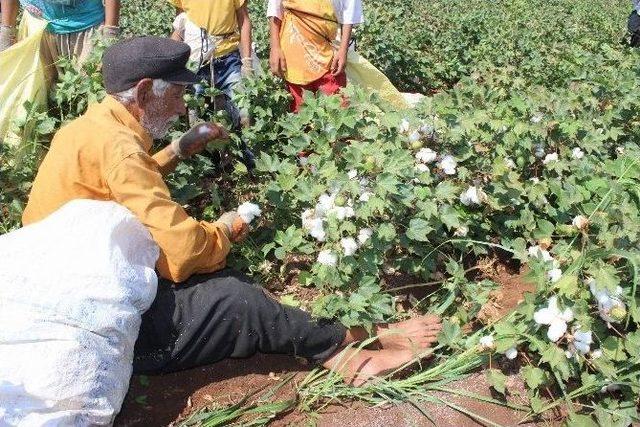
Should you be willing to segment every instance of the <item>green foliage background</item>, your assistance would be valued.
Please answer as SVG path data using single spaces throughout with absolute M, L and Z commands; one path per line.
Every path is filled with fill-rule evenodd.
M 412 277 L 414 284 L 436 281 L 443 286 L 414 305 L 415 310 L 438 313 L 447 319 L 434 360 L 436 366 L 453 366 L 457 373 L 480 365 L 489 355 L 477 348 L 480 334 L 494 334 L 496 358 L 512 347 L 524 355 L 518 368 L 527 385 L 531 417 L 564 403 L 569 409 L 568 425 L 628 425 L 637 419 L 640 349 L 638 280 L 640 217 L 640 116 L 638 52 L 626 47 L 625 20 L 630 8 L 626 0 L 400 1 L 365 1 L 367 23 L 356 30 L 357 49 L 388 75 L 401 90 L 430 94 L 415 111 L 395 112 L 381 100 L 356 88 L 349 88 L 350 108 L 343 109 L 335 98 L 309 98 L 301 115 L 288 114 L 288 97 L 281 82 L 267 75 L 249 81 L 238 101 L 250 110 L 255 123 L 241 135 L 257 153 L 257 169 L 252 177 L 240 162 L 220 174 L 206 155 L 184 164 L 169 179 L 175 197 L 195 215 L 208 220 L 248 199 L 259 202 L 265 214 L 248 243 L 234 249 L 232 262 L 266 283 L 280 283 L 288 277 L 292 259 L 300 265 L 299 284 L 320 290 L 312 309 L 318 315 L 338 318 L 347 325 L 365 325 L 395 317 L 396 294 L 388 280 L 391 271 Z M 17 228 L 33 175 L 54 131 L 103 97 L 100 73 L 100 48 L 81 70 L 69 63 L 51 97 L 49 111 L 32 110 L 14 126 L 23 139 L 19 146 L 0 144 L 0 233 Z M 458 323 L 473 322 L 495 284 L 487 280 L 477 282 L 467 273 L 481 255 L 497 253 L 529 266 L 536 289 L 514 314 L 465 337 Z M 122 24 L 126 35 L 169 33 L 174 12 L 167 1 L 124 1 Z M 314 208 L 319 197 L 332 191 L 354 206 L 355 216 L 343 221 L 328 219 L 326 242 L 313 240 L 300 222 L 302 211 Z M 554 295 L 562 308 L 572 309 L 576 319 L 560 342 L 551 342 L 532 317 Z M 590 278 L 611 293 L 620 285 L 625 310 L 623 318 L 613 324 L 603 320 L 586 283 Z M 457 174 L 448 177 L 433 163 L 425 173 L 415 169 L 415 154 L 422 146 L 457 158 Z M 268 55 L 265 2 L 250 1 L 258 53 L 264 59 Z M 594 332 L 593 348 L 604 353 L 565 357 L 574 341 L 575 328 Z M 340 241 L 366 227 L 375 231 L 354 257 L 341 255 Z M 538 244 L 548 247 L 563 275 L 557 283 L 548 279 L 551 262 L 529 256 L 526 248 Z M 486 197 L 479 206 L 461 204 L 460 194 L 470 186 L 481 188 Z M 430 370 L 409 379 L 417 384 L 442 380 L 447 374 Z M 314 262 L 321 249 L 339 254 L 335 268 Z M 346 175 L 352 170 L 368 181 L 369 201 L 359 202 L 364 187 Z M 504 374 L 490 370 L 489 379 L 499 393 L 506 393 Z M 403 383 L 388 383 L 387 387 L 404 396 L 419 392 Z M 588 218 L 589 227 L 579 231 L 571 222 L 578 214 Z M 410 141 L 411 131 L 427 126 L 435 132 Z M 313 152 L 303 167 L 295 157 L 302 150 Z M 551 389 L 563 399 L 548 401 L 546 390 Z M 602 387 L 614 384 L 621 389 L 600 394 Z M 544 162 L 545 156 L 556 153 L 557 161 Z M 402 121 L 409 122 L 409 133 L 400 129 Z M 373 388 L 365 400 L 381 395 Z M 322 388 L 319 397 L 332 397 Z M 574 157 L 576 147 L 585 155 Z M 342 392 L 337 384 L 330 393 Z

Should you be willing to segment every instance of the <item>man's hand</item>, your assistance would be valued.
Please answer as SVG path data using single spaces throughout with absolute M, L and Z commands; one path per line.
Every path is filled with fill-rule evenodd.
M 247 237 L 249 230 L 249 226 L 244 222 L 236 211 L 232 211 L 224 214 L 219 218 L 217 222 L 224 224 L 227 228 L 229 232 L 229 240 L 233 243 L 237 243 L 243 241 Z
M 202 152 L 208 144 L 214 141 L 224 141 L 228 140 L 229 136 L 226 130 L 221 126 L 211 123 L 203 123 L 193 127 L 181 137 L 171 143 L 174 153 L 181 159 L 185 159 Z
M 253 59 L 250 57 L 246 57 L 241 59 L 241 75 L 244 77 L 248 77 L 252 76 L 254 71 L 253 66 Z
M 273 47 L 270 52 L 270 57 L 269 61 L 271 70 L 273 74 L 279 77 L 283 78 L 287 68 L 286 60 L 282 51 L 279 47 Z
M 330 67 L 331 75 L 336 76 L 342 74 L 345 70 L 347 62 L 347 56 L 348 50 L 340 49 L 334 56 Z
M 16 42 L 16 38 L 17 32 L 15 27 L 3 25 L 0 25 L 0 52 L 5 50 L 12 46 Z

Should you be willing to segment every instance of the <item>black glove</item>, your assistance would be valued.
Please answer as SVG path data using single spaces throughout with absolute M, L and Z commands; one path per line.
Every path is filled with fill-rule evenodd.
M 631 35 L 630 44 L 632 47 L 636 47 L 640 46 L 640 16 L 637 11 L 634 10 L 629 16 L 628 23 L 628 30 Z

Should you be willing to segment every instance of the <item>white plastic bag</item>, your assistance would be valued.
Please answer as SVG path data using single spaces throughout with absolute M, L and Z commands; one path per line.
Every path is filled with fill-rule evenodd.
M 128 388 L 132 367 L 134 345 L 139 331 L 142 313 L 148 309 L 156 295 L 157 279 L 154 269 L 159 250 L 145 227 L 125 208 L 113 202 L 77 200 L 67 204 L 44 220 L 0 237 L 0 371 L 0 426 L 65 426 L 110 425 L 119 411 Z

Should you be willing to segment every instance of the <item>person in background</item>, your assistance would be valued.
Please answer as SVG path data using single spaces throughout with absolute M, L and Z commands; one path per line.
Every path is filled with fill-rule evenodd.
M 42 44 L 41 54 L 46 68 L 47 78 L 50 84 L 54 81 L 59 70 L 56 64 L 61 57 L 68 58 L 76 58 L 81 62 L 87 59 L 94 45 L 94 37 L 99 34 L 106 38 L 116 38 L 120 33 L 119 21 L 120 5 L 120 0 L 20 0 L 20 4 L 24 9 L 24 13 L 49 22 Z M 17 41 L 16 36 L 17 32 L 16 25 L 19 5 L 18 0 L 0 0 L 2 19 L 0 25 L 0 52 L 8 48 Z
M 632 47 L 636 47 L 640 46 L 640 0 L 632 0 L 632 5 L 633 9 L 629 17 L 628 22 L 628 30 L 631 35 L 630 44 Z
M 292 111 L 297 112 L 303 102 L 303 91 L 320 92 L 330 95 L 338 93 L 346 84 L 347 80 L 345 70 L 353 26 L 364 21 L 361 0 L 269 0 L 267 15 L 270 21 L 270 67 L 272 72 L 286 81 L 289 91 L 293 97 Z
M 178 12 L 174 25 L 173 39 L 186 42 L 191 49 L 190 61 L 197 65 L 197 74 L 199 81 L 204 80 L 224 93 L 224 105 L 231 118 L 234 128 L 248 125 L 248 113 L 239 110 L 232 101 L 233 93 L 237 90 L 242 78 L 253 74 L 252 55 L 252 35 L 251 22 L 247 6 L 248 0 L 170 0 Z M 201 85 L 195 85 L 196 93 L 201 95 L 204 90 Z
M 133 369 L 135 373 L 157 374 L 188 369 L 212 363 L 227 357 L 248 357 L 259 351 L 265 353 L 285 353 L 309 359 L 340 372 L 348 382 L 358 385 L 373 377 L 391 372 L 407 363 L 424 357 L 442 329 L 440 317 L 433 315 L 418 316 L 399 323 L 373 325 L 380 349 L 354 349 L 353 344 L 369 339 L 369 332 L 359 327 L 348 328 L 336 321 L 316 318 L 300 309 L 282 305 L 244 275 L 225 268 L 231 245 L 243 241 L 249 227 L 236 211 L 225 213 L 215 222 L 199 221 L 189 216 L 172 198 L 162 176 L 172 171 L 179 162 L 203 151 L 208 144 L 228 137 L 225 129 L 213 123 L 199 124 L 154 155 L 149 154 L 153 140 L 163 138 L 176 117 L 186 113 L 184 98 L 185 87 L 198 81 L 196 75 L 185 67 L 191 51 L 186 44 L 160 37 L 140 37 L 123 41 L 108 48 L 103 59 L 103 75 L 107 97 L 100 103 L 91 105 L 87 112 L 58 131 L 35 179 L 23 218 L 24 225 L 40 221 L 73 199 L 110 200 L 124 205 L 146 226 L 161 252 L 156 267 L 160 278 L 156 297 L 150 309 L 144 314 L 134 353 Z

